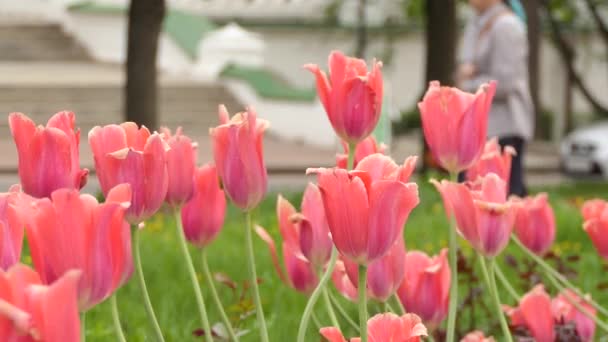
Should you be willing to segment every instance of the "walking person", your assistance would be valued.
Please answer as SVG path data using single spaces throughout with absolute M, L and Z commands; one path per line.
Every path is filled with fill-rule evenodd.
M 499 144 L 503 147 L 509 145 L 513 147 L 517 154 L 513 157 L 509 187 L 509 193 L 525 197 L 527 190 L 524 179 L 524 169 L 523 165 L 526 145 L 533 137 L 534 127 L 534 111 L 528 81 L 528 43 L 525 22 L 525 15 L 519 0 L 468 0 L 475 13 L 466 26 L 456 77 L 458 86 L 466 91 L 475 92 L 481 84 L 493 80 L 498 81 L 492 108 L 488 120 L 488 138 L 498 137 Z

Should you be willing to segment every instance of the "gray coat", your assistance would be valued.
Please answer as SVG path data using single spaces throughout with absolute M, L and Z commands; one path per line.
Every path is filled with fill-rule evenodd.
M 476 71 L 474 78 L 466 81 L 461 85 L 466 91 L 475 92 L 480 85 L 491 80 L 497 80 L 497 88 L 488 122 L 488 137 L 495 137 L 518 136 L 527 140 L 532 139 L 534 130 L 534 120 L 533 109 L 528 80 L 528 45 L 526 28 L 519 18 L 511 13 L 503 14 L 507 7 L 500 2 L 480 15 L 475 16 L 468 22 L 465 32 L 460 59 L 460 63 L 471 63 L 475 65 Z M 493 22 L 487 27 L 489 21 Z

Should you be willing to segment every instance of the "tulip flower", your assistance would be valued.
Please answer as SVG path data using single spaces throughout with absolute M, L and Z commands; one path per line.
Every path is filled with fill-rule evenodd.
M 514 198 L 514 208 L 516 212 L 516 217 L 514 227 L 515 233 L 520 241 L 530 250 L 538 255 L 543 255 L 551 246 L 555 238 L 555 219 L 553 210 L 548 201 L 546 193 L 541 193 L 534 197 L 527 197 L 523 199 Z
M 372 262 L 368 265 L 367 276 L 367 290 L 370 297 L 382 302 L 386 302 L 397 290 L 404 279 L 405 271 L 405 264 L 406 252 L 403 238 L 397 238 L 396 242 L 386 254 L 377 260 Z M 347 274 L 354 287 L 358 282 L 358 268 L 356 264 L 344 258 L 344 262 Z
M 346 271 L 346 267 L 344 262 L 344 258 L 339 258 L 336 262 L 334 269 L 332 273 L 332 281 L 337 291 L 344 297 L 349 300 L 353 302 L 357 301 L 358 290 L 357 288 L 350 279 Z
M 127 220 L 133 225 L 138 224 L 152 216 L 161 206 L 167 193 L 168 185 L 168 179 L 166 149 L 169 148 L 158 133 L 150 134 L 149 130 L 143 126 L 139 128 L 134 122 L 127 122 L 120 125 L 96 126 L 89 133 L 89 142 L 94 156 L 95 166 L 102 191 L 106 197 L 112 188 L 119 184 L 126 183 L 130 184 L 132 192 L 131 205 L 127 212 Z
M 376 140 L 373 135 L 369 136 L 356 145 L 355 153 L 354 158 L 354 166 L 356 167 L 359 162 L 364 158 L 371 154 L 380 153 L 384 154 L 387 148 L 386 144 L 378 144 Z M 349 147 L 346 142 L 342 141 L 342 146 L 344 150 L 344 154 L 336 154 L 336 161 L 337 167 L 345 169 L 347 168 L 347 164 L 349 151 Z
M 586 301 L 577 295 L 571 290 L 565 290 L 552 300 L 552 307 L 554 318 L 557 322 L 568 323 L 572 322 L 575 324 L 577 333 L 583 342 L 588 342 L 592 341 L 595 333 L 595 324 L 594 320 L 590 318 L 576 308 L 570 301 L 574 301 L 584 308 L 589 313 L 596 317 L 596 311 L 594 307 Z
M 473 165 L 482 154 L 486 140 L 488 116 L 496 89 L 496 82 L 493 81 L 480 87 L 476 94 L 467 93 L 455 88 L 447 87 L 441 87 L 439 82 L 433 81 L 430 85 L 423 99 L 418 105 L 420 111 L 423 130 L 425 139 L 436 161 L 445 169 L 451 173 L 457 173 L 467 169 Z
M 24 232 L 24 218 L 16 207 L 25 206 L 29 206 L 34 199 L 23 193 L 21 193 L 21 189 L 19 185 L 13 185 L 7 193 L 0 193 L 0 269 L 7 270 L 19 261 L 21 254 Z
M 432 329 L 438 326 L 447 315 L 449 302 L 449 293 L 451 278 L 451 272 L 448 264 L 447 253 L 447 249 L 443 249 L 439 255 L 431 257 L 420 251 L 411 251 L 407 253 L 404 266 L 405 274 L 403 281 L 398 290 L 398 296 L 401 302 L 407 311 L 419 315 L 426 325 Z
M 592 200 L 586 202 L 583 206 L 582 211 L 584 222 L 583 229 L 587 232 L 600 256 L 607 260 L 608 260 L 608 203 L 601 200 Z
M 256 207 L 267 193 L 267 174 L 263 156 L 263 134 L 270 124 L 266 120 L 258 119 L 255 111 L 251 108 L 235 115 L 230 119 L 226 108 L 222 105 L 219 109 L 220 125 L 210 130 L 213 146 L 213 153 L 216 166 L 226 192 L 235 205 L 244 211 L 248 211 Z
M 180 126 L 176 131 L 175 135 L 171 135 L 171 131 L 165 127 L 161 129 L 163 138 L 170 148 L 166 153 L 168 177 L 168 188 L 166 196 L 166 201 L 173 206 L 179 206 L 186 202 L 192 196 L 194 185 L 194 177 L 196 166 L 196 152 L 197 144 L 192 142 L 190 138 L 183 134 Z
M 332 247 L 320 193 L 318 188 L 312 184 L 308 184 L 302 202 L 302 213 L 297 213 L 295 208 L 285 199 L 279 195 L 276 209 L 280 232 L 283 239 L 283 254 L 287 275 L 283 272 L 279 262 L 274 242 L 268 233 L 260 226 L 256 230 L 259 236 L 267 243 L 272 255 L 273 262 L 281 280 L 301 292 L 308 294 L 315 288 L 318 282 L 317 274 L 324 266 L 328 260 Z
M 454 216 L 456 220 L 458 231 L 477 251 L 488 257 L 493 257 L 500 253 L 507 245 L 511 234 L 515 218 L 515 212 L 512 207 L 511 201 L 507 201 L 507 190 L 505 182 L 495 174 L 491 173 L 473 183 L 462 184 L 445 181 L 438 182 L 434 180 L 431 181 L 442 195 L 448 217 Z
M 48 286 L 42 285 L 38 274 L 27 266 L 21 264 L 16 264 L 6 272 L 0 270 L 0 340 L 5 341 L 28 342 L 38 341 L 51 342 L 80 342 L 80 324 L 77 303 L 77 285 L 80 272 L 72 270 L 60 277 L 54 282 Z
M 509 184 L 512 160 L 512 158 L 516 153 L 515 149 L 510 146 L 506 146 L 503 151 L 495 137 L 486 143 L 480 158 L 466 171 L 467 180 L 474 181 L 479 177 L 482 177 L 490 173 L 494 173 L 504 180 L 507 185 Z
M 345 56 L 341 52 L 333 51 L 329 56 L 329 78 L 317 65 L 309 64 L 303 66 L 315 75 L 318 96 L 325 109 L 330 122 L 334 130 L 339 137 L 350 144 L 355 144 L 363 140 L 371 134 L 377 124 L 381 114 L 383 95 L 383 85 L 381 69 L 382 63 L 374 61 L 370 71 L 368 71 L 367 66 L 364 60 Z
M 333 242 L 341 254 L 355 263 L 366 265 L 386 254 L 398 237 L 402 235 L 404 225 L 410 212 L 419 203 L 418 190 L 416 183 L 406 183 L 411 173 L 410 165 L 397 166 L 389 157 L 379 154 L 374 154 L 363 159 L 352 172 L 338 168 L 328 169 L 323 168 L 308 169 L 307 173 L 318 173 L 318 181 Z
M 528 330 L 536 342 L 554 342 L 555 338 L 555 334 L 554 329 L 555 325 L 553 317 L 551 299 L 544 289 L 544 285 L 538 284 L 532 290 L 522 297 L 517 308 L 511 308 L 504 305 L 504 309 L 510 318 L 512 327 L 523 327 Z
M 492 337 L 485 337 L 484 333 L 480 331 L 475 331 L 468 333 L 465 337 L 460 340 L 460 342 L 495 342 L 495 339 Z
M 132 272 L 131 239 L 129 226 L 124 218 L 132 195 L 128 184 L 122 184 L 110 190 L 105 203 L 99 204 L 93 196 L 82 194 L 73 189 L 59 189 L 52 193 L 50 199 L 46 198 L 37 201 L 34 208 L 30 210 L 32 216 L 26 223 L 26 232 L 34 265 L 44 284 L 51 284 L 71 269 L 81 270 L 82 274 L 78 286 L 78 303 L 81 311 L 86 311 L 110 296 L 114 291 L 128 280 Z
M 182 222 L 185 235 L 188 241 L 192 243 L 199 248 L 203 248 L 213 241 L 220 231 L 224 223 L 226 208 L 226 200 L 224 195 L 224 191 L 220 188 L 216 169 L 214 165 L 208 164 L 195 170 L 194 179 L 194 193 L 192 197 L 183 207 L 181 211 Z
M 9 126 L 18 151 L 18 168 L 21 184 L 24 192 L 36 198 L 49 197 L 54 190 L 63 188 L 81 189 L 87 182 L 88 169 L 80 169 L 79 162 L 79 151 L 80 131 L 75 129 L 75 115 L 71 112 L 59 112 L 52 116 L 47 123 L 46 127 L 42 126 L 36 126 L 34 122 L 22 113 L 10 113 L 9 118 Z
M 368 342 L 400 342 L 404 341 L 411 342 L 417 342 L 421 341 L 421 336 L 427 336 L 427 329 L 421 322 L 420 318 L 414 314 L 406 314 L 402 316 L 398 316 L 392 313 L 378 314 L 368 320 L 367 324 L 368 330 Z M 325 327 L 320 330 L 321 335 L 326 338 L 328 342 L 347 342 L 347 340 L 342 334 L 338 328 L 334 327 Z M 360 338 L 351 338 L 349 342 L 360 342 Z

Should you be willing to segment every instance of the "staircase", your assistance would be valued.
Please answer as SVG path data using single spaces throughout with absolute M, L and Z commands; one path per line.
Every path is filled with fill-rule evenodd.
M 89 59 L 85 50 L 72 39 L 64 33 L 59 25 L 53 24 L 45 24 L 43 25 L 32 25 L 0 26 L 0 61 L 85 61 Z

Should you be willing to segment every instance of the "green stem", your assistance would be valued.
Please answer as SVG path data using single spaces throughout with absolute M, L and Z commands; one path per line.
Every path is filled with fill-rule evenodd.
M 316 288 L 311 295 L 303 312 L 298 330 L 297 342 L 304 342 L 307 328 L 314 306 L 316 302 L 321 294 L 332 274 L 337 260 L 338 254 L 337 250 L 333 247 L 330 258 L 327 267 Z
M 553 285 L 559 292 L 563 294 L 568 302 L 576 307 L 576 309 L 586 316 L 594 321 L 596 325 L 606 332 L 608 332 L 608 324 L 598 319 L 595 315 L 590 312 L 579 303 L 576 299 L 571 297 L 567 291 L 565 291 L 565 287 L 560 284 L 550 273 L 545 271 L 545 274 L 550 281 Z M 583 297 L 580 298 L 586 301 L 588 301 Z
M 350 326 L 358 332 L 359 328 L 357 323 L 349 316 L 340 304 L 337 299 L 335 299 L 333 295 L 329 295 L 331 301 L 333 305 L 338 311 L 341 316 L 345 319 Z
M 524 246 L 518 238 L 513 234 L 512 239 L 525 254 L 536 262 L 540 266 L 545 270 L 545 272 L 550 274 L 559 281 L 566 287 L 574 291 L 577 295 L 581 297 L 585 297 L 585 294 L 575 286 L 564 276 L 553 268 L 541 258 Z M 592 299 L 590 298 L 586 301 L 604 315 L 608 317 L 608 310 Z
M 323 326 L 320 322 L 320 321 L 314 312 L 312 312 L 311 317 L 314 324 L 317 330 L 319 330 L 324 327 Z
M 456 314 L 458 303 L 458 278 L 457 259 L 458 243 L 456 231 L 457 228 L 454 216 L 450 217 L 449 240 L 449 261 L 451 273 L 451 279 L 449 294 L 449 306 L 446 336 L 446 342 L 455 342 L 455 332 Z M 456 182 L 458 178 L 458 173 L 450 173 L 450 181 Z
M 111 309 L 113 322 L 117 339 L 120 342 L 126 342 L 126 339 L 123 333 L 120 321 L 119 313 L 117 305 L 117 293 L 114 293 L 110 298 Z
M 160 342 L 164 342 L 164 339 L 150 300 L 146 285 L 141 262 L 140 249 L 140 229 L 136 225 L 132 227 L 133 233 L 133 239 L 132 244 L 135 266 L 136 273 L 138 282 L 143 299 L 144 303 L 144 307 L 149 321 L 153 328 L 156 340 Z
M 388 298 L 387 301 L 384 302 L 384 306 L 385 312 L 391 312 L 397 314 L 397 312 L 390 304 L 388 300 L 389 300 Z
M 401 316 L 402 315 L 405 315 L 407 312 L 403 304 L 397 294 L 395 293 L 393 297 L 394 297 L 400 311 Z
M 209 322 L 203 296 L 198 281 L 196 273 L 191 256 L 189 252 L 182 224 L 180 209 L 177 207 L 173 209 L 176 223 L 176 227 L 181 251 L 188 271 L 192 287 L 194 292 L 200 315 L 202 325 L 205 332 L 205 340 L 209 342 L 213 342 L 212 330 Z
M 519 301 L 521 297 L 517 292 L 512 285 L 505 276 L 498 264 L 499 263 L 494 262 L 493 264 L 494 264 L 495 273 L 505 289 L 506 289 L 509 294 L 515 301 L 515 302 L 519 302 Z
M 202 249 L 202 263 L 204 276 L 207 280 L 209 289 L 210 289 L 213 299 L 228 333 L 230 340 L 233 341 L 238 342 L 239 340 L 235 333 L 231 323 L 225 311 L 218 294 L 208 265 L 206 253 L 206 249 Z
M 365 265 L 359 265 L 358 292 L 359 318 L 360 333 L 361 337 L 361 342 L 367 342 L 368 338 L 367 333 L 367 319 L 368 321 L 367 304 L 367 266 Z
M 267 328 L 260 296 L 255 261 L 255 255 L 253 247 L 252 232 L 253 228 L 252 224 L 251 211 L 246 211 L 246 220 L 247 224 L 246 231 L 247 256 L 250 275 L 251 286 L 253 291 L 254 302 L 256 309 L 258 323 L 260 327 L 260 337 L 262 342 L 268 342 L 269 340 Z
M 80 333 L 81 335 L 81 342 L 85 342 L 86 340 L 86 326 L 85 322 L 86 316 L 86 312 L 81 312 L 80 317 L 81 329 Z
M 494 276 L 494 268 L 493 264 L 495 260 L 491 259 L 490 264 L 489 272 L 485 261 L 485 257 L 481 255 L 479 258 L 480 262 L 482 271 L 485 282 L 494 303 L 496 312 L 498 316 L 501 328 L 505 337 L 506 341 L 512 342 L 512 338 L 505 316 L 502 311 L 501 302 L 498 293 Z
M 356 148 L 357 144 L 355 143 L 348 143 L 349 150 L 347 162 L 347 170 L 351 170 L 354 169 L 355 155 Z
M 325 286 L 322 293 L 329 317 L 333 326 L 341 330 L 340 326 L 334 311 L 332 307 L 332 304 L 329 298 L 328 288 L 326 287 Z

